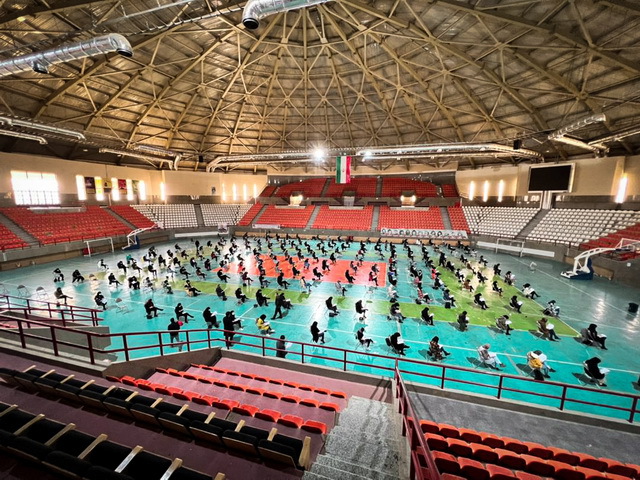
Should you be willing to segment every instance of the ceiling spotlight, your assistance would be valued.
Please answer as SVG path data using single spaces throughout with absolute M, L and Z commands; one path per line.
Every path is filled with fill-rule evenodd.
M 325 152 L 324 149 L 320 148 L 314 149 L 313 156 L 316 161 L 321 161 L 323 160 L 325 156 Z

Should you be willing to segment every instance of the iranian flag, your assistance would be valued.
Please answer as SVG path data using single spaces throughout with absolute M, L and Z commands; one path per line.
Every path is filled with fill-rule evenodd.
M 336 184 L 346 184 L 350 183 L 351 179 L 351 156 L 340 156 L 336 158 Z

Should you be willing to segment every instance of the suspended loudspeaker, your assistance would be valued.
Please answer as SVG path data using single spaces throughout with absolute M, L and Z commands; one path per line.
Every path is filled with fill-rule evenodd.
M 516 139 L 513 144 L 513 149 L 515 150 L 519 150 L 522 146 L 522 140 L 518 139 Z

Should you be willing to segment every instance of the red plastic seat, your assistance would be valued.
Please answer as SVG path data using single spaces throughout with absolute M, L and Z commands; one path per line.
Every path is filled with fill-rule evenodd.
M 252 387 L 248 387 L 250 386 L 246 387 L 245 392 L 248 393 L 256 395 L 262 395 L 267 391 L 265 390 L 260 388 Z
M 498 461 L 500 465 L 509 468 L 516 470 L 521 470 L 525 468 L 526 464 L 525 460 L 518 454 L 509 450 L 501 449 L 498 448 L 494 450 L 498 455 Z
M 606 469 L 607 473 L 611 473 L 628 477 L 633 479 L 636 474 L 635 469 L 621 462 L 614 460 L 606 458 L 599 458 L 608 465 Z
M 234 412 L 243 415 L 253 417 L 260 409 L 257 407 L 252 405 L 244 404 L 243 404 L 232 408 L 233 413 Z
M 544 480 L 543 477 L 526 472 L 520 471 L 515 471 L 514 473 L 517 479 L 520 480 Z
M 513 480 L 517 478 L 511 470 L 500 466 L 491 464 L 487 464 L 485 469 L 489 472 L 490 480 Z
M 320 403 L 319 408 L 330 411 L 337 412 L 341 409 L 340 408 L 337 404 L 329 402 L 324 402 Z
M 155 371 L 159 373 L 169 374 L 169 370 L 161 367 L 155 367 Z
M 105 375 L 105 379 L 111 382 L 119 383 L 123 383 L 121 381 L 121 377 L 119 377 L 111 375 L 107 375 L 106 377 Z M 134 377 L 130 377 L 128 378 L 132 378 Z
M 301 399 L 299 403 L 302 405 L 309 406 L 313 407 L 318 408 L 320 404 L 320 402 L 314 399 L 304 398 L 305 399 Z
M 440 431 L 440 435 L 450 438 L 459 438 L 459 429 L 451 425 L 439 423 L 438 426 Z
M 490 464 L 498 464 L 499 460 L 498 455 L 494 449 L 485 445 L 478 443 L 469 443 L 472 451 L 472 458 L 479 461 Z
M 327 427 L 324 423 L 316 421 L 311 420 L 307 420 L 300 428 L 304 430 L 313 433 L 327 434 Z
M 259 411 L 254 414 L 254 417 L 257 418 L 264 420 L 273 422 L 277 422 L 278 420 L 282 415 L 280 412 L 274 410 L 264 409 Z
M 182 376 L 183 378 L 191 380 L 197 380 L 202 376 L 198 375 L 192 373 L 186 372 L 182 374 Z
M 283 395 L 280 400 L 291 403 L 296 403 L 296 404 L 300 402 L 301 398 L 297 396 L 293 395 Z
M 244 392 L 245 390 L 245 386 L 243 385 L 231 383 L 228 387 L 232 390 L 240 391 Z
M 472 455 L 472 449 L 468 443 L 462 440 L 455 438 L 446 438 L 447 446 L 448 444 L 447 451 L 448 452 L 459 457 L 465 457 L 470 458 Z
M 551 449 L 545 446 L 538 443 L 530 442 L 524 442 L 528 449 L 528 454 L 537 457 L 547 460 L 553 457 L 554 453 Z
M 281 385 L 282 384 L 288 387 L 294 388 L 298 388 L 300 387 L 300 383 L 291 381 L 282 381 Z M 276 382 L 271 382 L 274 383 Z
M 458 429 L 459 433 L 459 437 L 463 440 L 467 441 L 469 443 L 482 443 L 482 437 L 479 432 L 471 429 L 462 428 Z
M 346 399 L 347 398 L 347 394 L 345 392 L 337 391 L 331 391 L 330 393 L 330 397 L 331 396 L 338 398 Z
M 182 392 L 182 389 L 175 387 L 171 387 L 164 385 L 160 385 L 155 389 L 156 393 L 158 393 L 172 396 L 176 393 L 178 393 Z
M 420 428 L 423 433 L 428 433 L 439 434 L 439 428 L 437 423 L 435 422 L 430 421 L 426 420 L 420 420 Z
M 606 462 L 593 456 L 586 454 L 576 454 L 579 458 L 579 465 L 583 467 L 593 469 L 598 471 L 605 472 L 608 466 Z M 563 461 L 562 459 L 556 459 L 559 461 Z
M 280 417 L 277 421 L 277 423 L 287 426 L 295 428 L 300 428 L 303 424 L 304 423 L 302 418 L 294 415 L 288 415 L 290 414 Z
M 553 464 L 555 468 L 555 472 L 554 477 L 557 480 L 585 480 L 586 477 L 584 473 L 575 469 L 573 466 L 559 462 L 551 460 L 547 463 Z
M 230 388 L 231 383 L 222 380 L 216 379 L 214 379 L 213 382 L 214 385 L 225 388 Z
M 331 390 L 323 388 L 313 387 L 313 391 L 316 393 L 320 394 L 327 395 L 327 396 L 331 394 Z
M 193 402 L 197 404 L 209 406 L 212 406 L 214 402 L 216 402 L 220 400 L 216 397 L 211 396 L 207 395 L 202 395 L 204 396 L 194 397 Z
M 460 466 L 460 470 L 463 476 L 470 480 L 489 480 L 490 476 L 489 471 L 485 468 L 483 464 L 475 460 L 466 458 L 457 458 Z
M 250 373 L 242 372 L 241 371 L 240 375 L 242 378 L 253 379 L 255 378 L 255 375 Z
M 438 451 L 447 451 L 448 447 L 447 439 L 446 439 L 440 435 L 436 434 L 429 433 L 425 433 L 424 436 L 427 443 L 430 449 Z
M 285 383 L 282 380 L 269 378 L 267 379 L 269 383 L 280 385 L 282 385 Z
M 123 376 L 118 380 L 122 383 L 126 385 L 133 386 L 137 386 L 139 380 L 133 377 L 129 376 Z M 149 383 L 151 382 L 145 381 L 142 383 Z M 109 376 L 107 376 L 107 380 L 109 380 Z
M 239 406 L 239 402 L 233 400 L 223 399 L 212 403 L 212 407 L 227 410 L 232 410 L 234 407 Z
M 496 435 L 491 434 L 484 432 L 479 432 L 482 438 L 481 444 L 482 443 L 492 448 L 504 448 L 505 443 L 503 439 Z
M 514 452 L 520 454 L 525 454 L 529 451 L 527 445 L 519 440 L 508 437 L 503 437 L 505 444 L 503 448 Z
M 173 376 L 182 376 L 182 372 L 179 371 L 175 369 L 171 368 L 167 369 L 166 368 L 166 373 L 167 373 Z
M 599 471 L 583 467 L 577 466 L 575 468 L 577 472 L 581 473 L 585 475 L 585 480 L 608 480 L 609 476 L 603 472 L 599 472 Z
M 569 451 L 564 449 L 550 447 L 551 452 L 552 451 L 553 455 L 550 459 L 561 462 L 576 466 L 580 464 L 581 459 L 580 455 Z M 606 466 L 603 462 L 599 462 L 602 468 L 597 470 L 603 471 Z M 588 456 L 583 457 L 586 459 L 590 457 L 592 460 L 598 460 L 594 458 L 596 457 Z
M 460 466 L 455 456 L 444 452 L 434 451 L 432 455 L 439 472 L 443 474 L 448 473 L 456 475 L 460 473 Z
M 239 376 L 242 374 L 239 372 L 231 370 L 228 370 L 226 371 L 227 375 L 235 376 Z
M 214 382 L 215 381 L 211 378 L 203 376 L 198 376 L 197 380 L 201 383 L 206 384 L 213 384 Z
M 143 383 L 137 386 L 139 388 L 146 391 L 155 391 L 157 387 L 161 386 L 160 384 L 148 383 Z
M 277 392 L 269 391 L 265 391 L 263 394 L 264 397 L 270 398 L 281 399 L 283 395 L 281 393 Z
M 173 397 L 180 400 L 189 401 L 193 401 L 201 396 L 198 393 L 189 391 L 180 391 L 182 392 L 177 392 L 173 394 Z
M 537 457 L 525 454 L 521 455 L 521 457 L 526 463 L 525 470 L 530 473 L 543 476 L 552 476 L 555 471 L 555 467 L 542 458 Z
M 314 387 L 309 385 L 301 384 L 297 387 L 301 390 L 306 391 L 313 391 L 314 389 Z

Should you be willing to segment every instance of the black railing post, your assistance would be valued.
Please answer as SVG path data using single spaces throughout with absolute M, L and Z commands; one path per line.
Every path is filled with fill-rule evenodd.
M 87 343 L 89 351 L 90 362 L 91 364 L 95 364 L 95 355 L 93 345 L 93 338 L 90 332 L 87 332 Z
M 441 385 L 441 389 L 443 389 L 444 391 L 446 379 L 446 367 L 443 366 L 442 368 Z
M 59 356 L 57 341 L 56 337 L 55 328 L 56 327 L 52 326 L 50 328 L 52 342 L 53 344 L 53 351 L 55 356 Z
M 563 388 L 561 400 L 560 407 L 559 406 L 560 411 L 563 411 L 566 400 L 567 388 L 566 386 L 563 386 Z
M 129 361 L 130 359 L 128 347 L 128 343 L 126 334 L 124 335 L 123 336 L 123 347 L 126 361 Z
M 629 422 L 629 423 L 633 423 L 636 411 L 638 404 L 638 398 L 640 398 L 636 396 L 633 401 L 630 413 Z
M 160 355 L 163 356 L 164 356 L 164 348 L 162 338 L 162 334 L 160 333 L 158 333 L 158 342 L 160 350 Z
M 191 350 L 190 340 L 189 335 L 189 330 L 186 330 L 185 333 L 186 333 L 186 337 L 187 351 L 190 352 Z
M 304 342 L 301 346 L 301 363 L 304 364 L 305 362 L 305 353 L 304 349 L 305 345 Z
M 503 381 L 504 377 L 501 375 L 500 374 L 499 381 L 497 397 L 499 400 L 501 397 L 502 389 L 503 385 Z
M 344 355 L 343 359 L 344 365 L 344 371 L 347 371 L 347 352 L 348 351 L 344 350 Z
M 265 343 L 265 338 L 263 335 L 261 338 L 262 356 L 264 357 L 266 356 Z
M 20 337 L 21 343 L 21 347 L 24 349 L 26 349 L 26 338 L 25 340 L 23 325 L 21 320 L 18 320 L 18 326 Z

